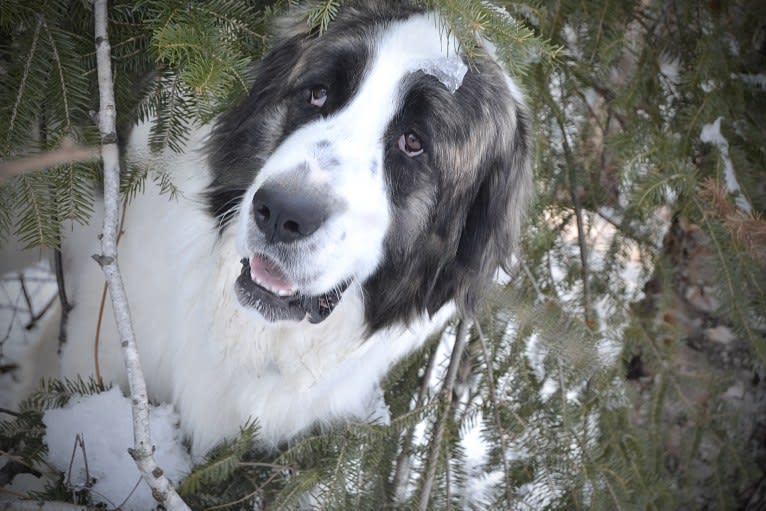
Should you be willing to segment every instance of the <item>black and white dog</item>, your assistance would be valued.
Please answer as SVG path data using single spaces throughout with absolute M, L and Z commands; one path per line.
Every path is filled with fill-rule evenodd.
M 259 420 L 263 442 L 271 446 L 313 426 L 345 417 L 367 418 L 379 381 L 392 364 L 421 345 L 428 331 L 454 309 L 470 316 L 512 251 L 531 192 L 529 123 L 519 90 L 492 58 L 492 47 L 469 63 L 437 14 L 399 5 L 346 7 L 322 36 L 309 35 L 301 19 L 283 21 L 273 50 L 260 62 L 250 96 L 208 126 L 195 132 L 185 154 L 149 152 L 147 125 L 135 127 L 127 152 L 130 162 L 170 171 L 181 194 L 172 201 L 151 186 L 130 205 L 118 251 L 151 398 L 175 404 L 196 453 L 203 453 L 252 418 Z M 68 340 L 61 357 L 62 376 L 94 374 L 93 341 L 103 277 L 90 255 L 98 252 L 99 219 L 67 237 L 63 250 L 70 297 L 76 305 L 69 318 Z M 99 352 L 101 373 L 120 385 L 126 381 L 110 310 L 106 312 Z

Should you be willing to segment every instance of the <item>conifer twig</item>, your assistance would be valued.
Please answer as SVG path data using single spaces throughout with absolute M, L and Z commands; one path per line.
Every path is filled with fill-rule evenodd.
M 502 451 L 503 470 L 505 482 L 505 489 L 506 500 L 509 505 L 513 500 L 511 474 L 507 456 L 509 451 L 502 425 L 499 413 L 500 408 L 495 389 L 495 378 L 487 340 L 482 330 L 481 325 L 477 322 L 476 327 L 480 342 L 484 361 L 486 365 L 486 371 L 487 385 L 490 403 L 492 410 L 492 417 Z
M 104 220 L 101 244 L 102 253 L 93 257 L 100 265 L 107 281 L 116 323 L 123 351 L 131 397 L 133 421 L 134 447 L 129 451 L 144 479 L 152 490 L 153 497 L 168 510 L 189 510 L 153 457 L 154 447 L 151 441 L 149 426 L 149 409 L 147 391 L 139 357 L 126 294 L 117 262 L 117 241 L 120 205 L 120 176 L 116 129 L 116 113 L 111 65 L 111 51 L 107 34 L 107 0 L 94 0 L 95 37 L 100 104 L 99 117 L 99 127 L 101 138 L 101 151 L 104 169 Z
M 391 497 L 394 503 L 402 503 L 405 499 L 405 492 L 407 479 L 409 475 L 410 461 L 412 453 L 412 443 L 415 431 L 415 425 L 407 427 L 403 435 L 401 451 L 396 460 L 393 480 L 391 486 Z M 439 342 L 436 342 L 429 355 L 413 409 L 414 411 L 423 406 L 426 397 L 438 350 Z
M 581 266 L 581 277 L 583 285 L 583 304 L 585 324 L 591 329 L 595 319 L 592 315 L 591 307 L 588 246 L 585 237 L 585 229 L 583 217 L 583 207 L 581 197 L 577 186 L 574 154 L 568 140 L 568 136 L 565 125 L 564 114 L 553 99 L 549 90 L 545 90 L 544 100 L 554 114 L 554 118 L 561 134 L 567 170 L 567 177 L 570 195 L 574 206 Z
M 422 487 L 420 493 L 418 510 L 427 511 L 437 467 L 448 416 L 452 401 L 453 391 L 460 363 L 469 336 L 467 320 L 463 320 L 459 323 L 447 373 L 441 391 L 441 398 L 443 402 L 443 408 L 437 416 L 435 424 Z

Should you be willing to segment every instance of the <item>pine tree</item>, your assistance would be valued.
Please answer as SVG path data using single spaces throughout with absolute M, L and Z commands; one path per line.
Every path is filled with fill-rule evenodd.
M 424 0 L 418 3 L 438 9 L 471 56 L 477 33 L 493 41 L 508 70 L 523 85 L 535 123 L 536 197 L 514 271 L 476 321 L 453 324 L 393 370 L 383 387 L 392 418 L 390 425 L 350 423 L 303 438 L 276 454 L 257 451 L 257 425 L 244 425 L 241 439 L 221 446 L 180 485 L 181 494 L 196 508 L 217 509 L 318 507 L 329 509 L 440 509 L 761 509 L 766 503 L 764 430 L 766 339 L 766 182 L 766 4 L 742 1 L 534 1 Z M 153 116 L 152 147 L 181 150 L 185 136 L 247 90 L 250 65 L 269 47 L 269 20 L 292 1 L 113 1 L 110 10 L 118 107 L 124 127 Z M 4 160 L 73 145 L 91 146 L 98 141 L 90 115 L 96 95 L 89 3 L 64 0 L 31 3 L 9 0 L 0 4 L 0 158 Z M 100 179 L 97 163 L 63 165 L 5 180 L 0 187 L 0 234 L 15 234 L 29 246 L 54 247 L 68 222 L 86 222 L 93 204 L 91 188 Z M 50 400 L 42 400 L 0 428 L 0 437 L 17 462 L 33 465 L 45 457 L 36 416 Z M 317 38 L 332 22 L 344 0 L 314 2 L 304 13 Z M 155 169 L 129 169 L 123 186 L 128 200 L 149 177 L 173 185 Z M 66 490 L 55 485 L 50 499 Z M 445 385 L 451 364 L 455 378 Z M 57 392 L 79 391 L 62 385 Z

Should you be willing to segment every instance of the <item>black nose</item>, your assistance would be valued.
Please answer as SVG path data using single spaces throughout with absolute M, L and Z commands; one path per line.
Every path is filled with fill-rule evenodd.
M 290 243 L 307 237 L 316 232 L 328 216 L 328 208 L 320 198 L 289 188 L 265 185 L 256 192 L 253 199 L 253 212 L 256 224 L 264 234 L 267 241 Z

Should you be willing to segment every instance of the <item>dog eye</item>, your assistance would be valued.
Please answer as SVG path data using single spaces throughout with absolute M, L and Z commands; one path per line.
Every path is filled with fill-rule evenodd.
M 423 153 L 423 146 L 421 140 L 412 132 L 406 132 L 399 137 L 398 144 L 399 149 L 409 157 L 415 157 Z
M 327 98 L 327 88 L 323 86 L 317 85 L 309 89 L 309 97 L 308 99 L 310 104 L 320 109 L 325 103 Z

